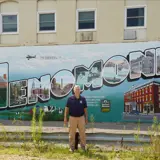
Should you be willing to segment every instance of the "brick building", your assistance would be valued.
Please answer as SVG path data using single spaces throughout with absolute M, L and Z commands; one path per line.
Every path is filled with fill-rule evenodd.
M 8 84 L 7 81 L 7 75 L 5 74 L 3 74 L 3 76 L 4 77 L 0 76 L 0 88 L 6 88 Z
M 141 113 L 146 113 L 150 114 L 155 113 L 160 113 L 160 82 L 152 81 L 153 82 L 148 82 L 142 85 L 134 87 L 133 89 L 129 91 L 124 94 L 124 112 L 129 112 L 129 113 L 134 110 L 139 111 Z
M 34 99 L 38 98 L 37 97 L 37 95 L 42 98 L 44 99 L 49 98 L 49 90 L 41 87 L 41 84 L 40 87 L 36 87 L 35 84 L 35 83 L 33 80 L 31 91 L 31 97 L 29 98 Z

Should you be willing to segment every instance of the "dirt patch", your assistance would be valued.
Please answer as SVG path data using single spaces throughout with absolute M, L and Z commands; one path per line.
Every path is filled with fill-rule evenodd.
M 49 160 L 47 159 L 34 157 L 23 156 L 15 155 L 0 155 L 0 160 Z

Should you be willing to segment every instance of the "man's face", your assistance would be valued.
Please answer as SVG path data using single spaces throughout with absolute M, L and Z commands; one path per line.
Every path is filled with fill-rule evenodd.
M 80 88 L 78 87 L 76 87 L 74 91 L 76 95 L 79 95 L 80 93 Z

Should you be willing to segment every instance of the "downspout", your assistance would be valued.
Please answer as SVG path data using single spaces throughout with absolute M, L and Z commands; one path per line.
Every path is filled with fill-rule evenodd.
M 36 46 L 38 43 L 38 36 L 37 27 L 38 27 L 37 23 L 39 22 L 37 20 L 38 16 L 37 18 L 38 8 L 38 1 L 40 0 L 36 0 Z
M 2 2 L 0 4 L 0 26 L 1 24 L 0 29 L 1 33 L 0 34 L 0 46 L 1 44 L 1 43 L 2 39 L 1 41 L 2 35 L 2 26 L 1 22 L 2 22 L 1 10 L 1 6 Z
M 75 24 L 78 24 L 76 23 L 77 19 L 77 0 L 75 0 Z M 77 25 L 75 25 L 75 44 L 77 41 L 77 34 L 76 29 Z

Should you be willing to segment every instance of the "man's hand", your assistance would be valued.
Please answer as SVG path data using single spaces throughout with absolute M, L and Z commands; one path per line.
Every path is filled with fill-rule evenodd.
M 86 118 L 85 120 L 86 126 L 88 124 L 88 120 Z
M 84 110 L 85 116 L 84 114 L 85 118 L 85 122 L 87 126 L 88 123 L 88 117 L 87 108 L 84 108 Z
M 66 116 L 64 119 L 64 125 L 67 125 L 67 121 L 68 123 Z
M 64 118 L 64 126 L 67 125 L 68 119 L 67 121 L 67 117 L 69 110 L 69 108 L 67 107 L 65 107 Z

